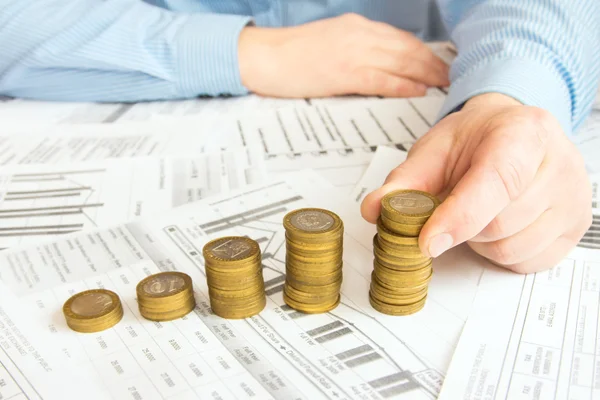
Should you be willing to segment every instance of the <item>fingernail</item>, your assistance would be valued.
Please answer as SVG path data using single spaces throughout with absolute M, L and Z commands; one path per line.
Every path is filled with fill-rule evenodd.
M 430 241 L 428 249 L 431 257 L 437 257 L 452 247 L 453 243 L 453 239 L 451 235 L 447 233 L 443 233 L 433 237 Z

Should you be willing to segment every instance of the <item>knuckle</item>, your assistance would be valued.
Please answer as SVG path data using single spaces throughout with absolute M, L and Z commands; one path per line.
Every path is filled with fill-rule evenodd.
M 390 182 L 395 180 L 403 175 L 405 169 L 402 164 L 401 164 L 390 172 L 387 176 L 384 182 L 384 184 L 386 184 Z
M 504 237 L 507 230 L 506 225 L 506 221 L 499 217 L 496 217 L 484 228 L 480 234 L 484 238 L 493 240 L 498 239 Z
M 535 270 L 532 266 L 525 263 L 520 263 L 516 264 L 510 265 L 505 265 L 505 269 L 506 268 L 518 274 L 526 275 L 527 274 L 535 272 Z
M 477 227 L 485 226 L 482 222 L 481 218 L 478 213 L 473 212 L 470 210 L 465 210 L 467 211 L 462 211 L 458 213 L 457 217 L 458 225 L 470 233 L 470 232 L 478 230 Z
M 490 258 L 494 261 L 501 265 L 517 265 L 517 255 L 514 248 L 508 240 L 502 240 L 488 244 L 491 252 Z
M 381 92 L 385 86 L 386 82 L 385 75 L 376 70 L 372 69 L 366 69 L 361 71 L 359 79 L 363 88 L 367 91 L 372 92 Z
M 523 109 L 527 112 L 527 117 L 530 122 L 536 125 L 541 124 L 545 124 L 553 118 L 552 114 L 548 111 L 544 109 L 538 107 L 532 106 L 528 106 Z
M 502 162 L 493 164 L 492 169 L 494 173 L 496 183 L 500 185 L 500 191 L 506 193 L 511 201 L 513 201 L 524 191 L 526 183 L 523 175 L 524 167 L 522 162 L 513 157 L 510 157 Z
M 559 125 L 554 116 L 548 111 L 538 107 L 528 106 L 523 109 L 524 113 L 524 121 L 523 121 L 528 132 L 535 136 L 538 142 L 543 148 L 555 133 L 561 130 L 557 128 Z

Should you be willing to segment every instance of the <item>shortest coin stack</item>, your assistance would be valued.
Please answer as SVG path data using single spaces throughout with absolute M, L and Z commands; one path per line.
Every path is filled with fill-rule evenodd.
M 117 294 L 111 291 L 103 289 L 96 289 L 86 291 L 76 294 L 67 300 L 63 307 L 63 312 L 68 326 L 74 331 L 84 333 L 90 333 L 99 332 L 110 328 L 117 324 L 123 317 L 123 310 L 121 302 Z
M 340 218 L 335 214 L 327 210 L 312 208 L 294 210 L 285 216 L 283 222 L 286 233 L 286 281 L 284 287 L 284 300 L 287 305 L 298 311 L 306 313 L 322 313 L 330 311 L 340 303 L 340 291 L 342 280 L 343 224 Z
M 377 234 L 373 239 L 374 255 L 374 269 L 372 276 L 370 291 L 370 301 L 372 306 L 380 312 L 391 315 L 409 315 L 417 312 L 423 308 L 427 297 L 428 285 L 433 273 L 432 266 L 432 259 L 424 256 L 420 250 L 418 243 L 418 237 L 422 227 L 439 204 L 439 199 L 427 193 L 413 190 L 398 190 L 390 193 L 383 198 L 381 216 L 377 223 Z
M 229 319 L 241 319 L 253 316 L 261 312 L 266 304 L 266 299 L 262 266 L 262 260 L 260 248 L 257 242 L 249 238 L 232 236 L 220 238 L 207 243 L 202 250 L 205 260 L 205 267 L 211 307 L 214 313 L 221 317 Z
M 136 290 L 139 310 L 142 316 L 147 319 L 153 321 L 168 321 L 183 317 L 193 310 L 196 304 L 194 297 L 192 281 L 190 277 L 186 274 L 180 272 L 170 271 L 152 275 L 147 277 L 138 283 Z

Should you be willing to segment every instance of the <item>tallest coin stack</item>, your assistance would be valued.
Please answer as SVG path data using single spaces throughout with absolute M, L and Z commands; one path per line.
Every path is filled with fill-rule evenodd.
M 424 307 L 427 297 L 428 285 L 433 273 L 432 266 L 432 259 L 424 256 L 420 250 L 418 243 L 419 236 L 421 229 L 440 203 L 436 197 L 424 192 L 412 190 L 400 190 L 389 193 L 382 200 L 381 215 L 377 223 L 377 233 L 373 239 L 374 253 L 374 264 L 370 292 L 370 301 L 372 306 L 381 313 L 392 315 L 407 315 L 415 313 Z

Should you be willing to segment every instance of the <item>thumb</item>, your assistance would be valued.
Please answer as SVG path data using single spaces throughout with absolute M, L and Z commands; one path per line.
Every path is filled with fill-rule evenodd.
M 444 189 L 446 179 L 445 175 L 447 170 L 448 157 L 453 141 L 449 132 L 440 132 L 435 127 L 412 148 L 406 160 L 396 168 L 390 172 L 385 181 L 383 186 L 367 195 L 361 205 L 361 213 L 364 219 L 372 223 L 376 222 L 380 214 L 381 208 L 381 199 L 388 193 L 400 189 L 411 189 L 424 191 L 436 195 Z

